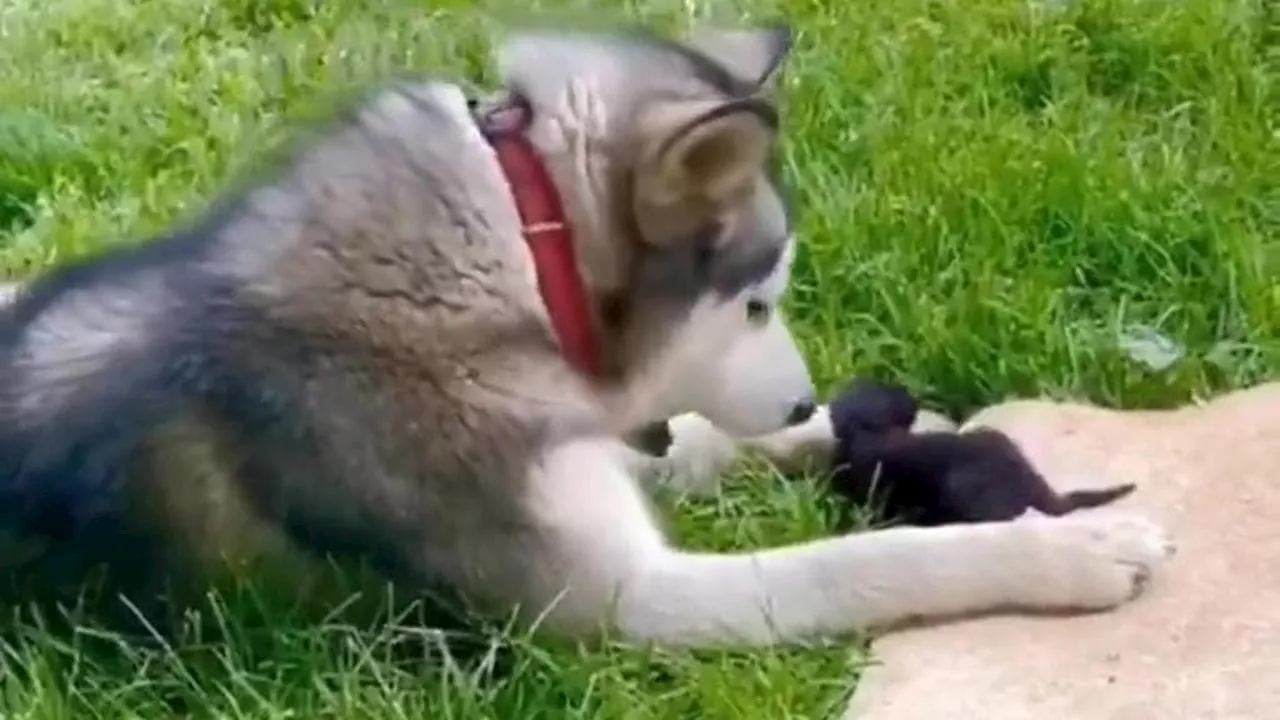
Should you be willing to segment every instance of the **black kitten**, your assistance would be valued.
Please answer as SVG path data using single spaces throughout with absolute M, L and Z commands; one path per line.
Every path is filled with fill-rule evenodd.
M 1104 489 L 1056 493 L 1007 436 L 995 430 L 983 429 L 962 433 L 942 432 L 910 433 L 919 408 L 905 388 L 859 378 L 828 406 L 838 442 L 832 479 L 834 490 L 858 505 L 879 499 L 886 514 L 911 524 L 924 526 L 1008 520 L 1018 517 L 1029 508 L 1054 516 L 1110 503 L 1131 493 L 1137 486 L 1126 484 Z

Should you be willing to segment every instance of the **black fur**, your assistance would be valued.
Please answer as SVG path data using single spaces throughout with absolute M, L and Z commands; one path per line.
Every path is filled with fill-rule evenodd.
M 673 443 L 673 438 L 668 421 L 662 421 L 649 424 L 633 432 L 625 439 L 633 447 L 643 453 L 656 457 L 661 457 L 665 456 Z
M 887 515 L 911 524 L 925 526 L 1012 520 L 1031 508 L 1057 517 L 1080 509 L 1105 505 L 1133 492 L 1135 485 L 1126 484 L 1104 489 L 1057 493 L 1005 434 L 987 428 L 963 433 L 943 432 L 910 433 L 917 413 L 917 403 L 903 387 L 862 379 L 856 381 L 828 406 L 838 442 L 832 477 L 833 489 L 856 505 L 880 502 Z

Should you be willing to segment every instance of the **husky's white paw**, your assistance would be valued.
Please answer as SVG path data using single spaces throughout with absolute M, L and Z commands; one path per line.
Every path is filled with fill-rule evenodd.
M 712 494 L 718 489 L 720 476 L 733 464 L 738 453 L 735 441 L 701 416 L 690 413 L 671 418 L 669 425 L 672 442 L 661 464 L 666 469 L 668 486 L 678 491 L 696 494 Z
M 1144 591 L 1154 572 L 1174 554 L 1175 546 L 1163 528 L 1143 517 L 1123 512 L 1094 511 L 1079 513 L 1059 518 L 1025 517 L 1014 522 L 1026 523 L 1039 549 L 1041 567 L 1027 577 L 1033 585 L 1025 589 L 1042 609 L 1099 610 L 1111 608 L 1134 599 Z

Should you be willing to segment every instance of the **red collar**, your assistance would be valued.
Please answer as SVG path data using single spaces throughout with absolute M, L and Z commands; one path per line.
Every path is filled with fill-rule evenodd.
M 494 151 L 511 188 L 511 193 L 522 223 L 522 231 L 534 263 L 538 286 L 565 358 L 580 372 L 591 377 L 598 377 L 601 372 L 600 355 L 592 322 L 588 295 L 578 267 L 572 235 L 566 219 L 559 194 L 536 151 L 526 137 L 531 112 L 527 105 L 511 102 L 481 116 L 480 125 Z

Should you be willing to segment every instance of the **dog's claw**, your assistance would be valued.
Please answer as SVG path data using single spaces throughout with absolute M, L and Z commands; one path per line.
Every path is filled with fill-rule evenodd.
M 1038 541 L 1045 544 L 1048 551 L 1038 589 L 1032 588 L 1046 608 L 1055 607 L 1066 609 L 1106 609 L 1137 598 L 1149 588 L 1157 569 L 1176 553 L 1176 546 L 1161 527 L 1143 517 L 1126 513 L 1100 511 L 1058 518 L 1029 518 L 1023 521 L 1032 524 Z

